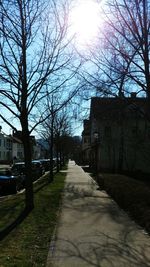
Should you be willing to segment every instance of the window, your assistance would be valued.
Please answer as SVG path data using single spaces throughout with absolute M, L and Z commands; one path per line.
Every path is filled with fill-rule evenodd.
M 111 137 L 111 127 L 109 126 L 105 126 L 105 131 L 104 129 L 105 133 L 105 137 Z
M 7 139 L 6 142 L 6 148 L 9 150 L 11 150 L 12 146 L 11 140 L 9 139 Z
M 2 140 L 0 138 L 0 145 L 1 147 Z

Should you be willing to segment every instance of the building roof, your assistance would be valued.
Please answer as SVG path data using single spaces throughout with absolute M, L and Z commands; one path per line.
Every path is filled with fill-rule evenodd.
M 92 97 L 91 100 L 90 119 L 91 117 L 98 118 L 116 118 L 123 114 L 127 116 L 130 116 L 132 113 L 132 115 L 136 113 L 136 117 L 138 114 L 138 117 L 142 117 L 144 116 L 146 112 L 147 100 L 146 98 L 132 97 L 127 97 L 129 98 L 123 97 L 125 98 L 113 97 L 109 98 L 103 97 L 105 98 L 97 97 Z
M 13 143 L 17 143 L 22 144 L 22 142 L 19 138 L 12 136 L 9 137 L 12 139 Z

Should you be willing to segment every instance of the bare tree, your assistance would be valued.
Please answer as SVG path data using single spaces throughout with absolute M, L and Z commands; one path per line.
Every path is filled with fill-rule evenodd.
M 143 93 L 149 100 L 150 88 L 150 64 L 149 66 L 150 58 L 150 0 L 135 0 L 131 1 L 127 0 L 108 0 L 105 7 L 101 11 L 101 15 L 104 20 L 103 25 L 100 29 L 100 33 L 97 42 L 89 47 L 89 55 L 86 59 L 93 65 L 93 71 L 87 71 L 87 75 L 86 77 L 87 81 L 97 88 L 99 93 L 106 95 L 115 95 L 124 92 L 127 94 L 134 90 L 138 93 Z
M 48 95 L 46 101 L 45 106 L 47 107 L 46 112 L 46 114 L 44 114 L 44 118 L 45 118 L 39 129 L 41 137 L 46 140 L 49 146 L 50 150 L 50 173 L 49 180 L 52 181 L 53 179 L 53 166 L 54 148 L 55 148 L 57 155 L 57 171 L 58 169 L 58 160 L 60 149 L 60 137 L 65 134 L 67 134 L 70 129 L 70 116 L 68 111 L 68 107 L 70 104 L 70 100 L 75 96 L 76 92 L 79 88 L 77 86 L 70 96 L 66 98 L 66 90 L 63 89 L 65 88 L 58 88 L 61 90 L 56 92 L 52 95 Z M 41 116 L 43 116 L 42 113 Z M 68 120 L 69 117 L 69 122 Z
M 31 156 L 30 135 L 37 125 L 42 122 L 45 118 L 41 115 L 36 123 L 33 123 L 33 118 L 38 112 L 38 105 L 48 94 L 52 94 L 66 82 L 73 77 L 74 68 L 69 68 L 72 58 L 71 50 L 67 50 L 69 43 L 67 36 L 67 20 L 68 8 L 67 1 L 60 3 L 56 1 L 30 0 L 5 0 L 0 2 L 0 76 L 1 84 L 0 95 L 1 117 L 12 129 L 17 130 L 14 123 L 21 125 L 22 135 L 22 139 L 24 147 L 24 153 L 26 169 L 26 209 L 30 210 L 34 207 L 32 178 L 31 167 Z M 52 83 L 47 91 L 47 82 Z M 44 105 L 42 111 L 44 115 Z
M 110 35 L 106 30 L 105 37 L 108 42 L 112 47 L 118 54 L 118 58 L 121 57 L 128 65 L 130 62 L 130 68 L 127 70 L 128 76 L 134 83 L 139 88 L 143 90 L 149 98 L 150 79 L 149 66 L 149 38 L 150 30 L 149 26 L 150 20 L 150 4 L 148 0 L 141 0 L 143 1 L 136 0 L 132 1 L 124 0 L 113 0 L 108 2 L 108 8 L 107 15 L 105 12 L 107 23 L 106 21 L 106 25 L 111 33 Z
M 71 136 L 71 119 L 68 113 L 68 111 L 65 106 L 65 109 L 61 110 L 57 115 L 55 119 L 54 126 L 54 143 L 56 152 L 57 168 L 57 172 L 65 163 L 65 159 L 64 146 L 63 148 L 64 142 L 64 136 Z M 67 146 L 67 143 L 65 143 L 65 146 Z
M 150 56 L 150 48 L 149 43 L 150 39 L 150 2 L 147 0 L 139 1 L 135 0 L 131 2 L 131 1 L 126 0 L 116 1 L 117 0 L 109 2 L 110 13 L 114 15 L 107 15 L 107 23 L 109 27 L 114 32 L 110 39 L 107 35 L 107 39 L 112 46 L 113 40 L 117 38 L 118 45 L 112 48 L 118 53 L 118 57 L 122 57 L 126 63 L 126 64 L 130 64 L 130 68 L 127 71 L 127 75 L 130 79 L 137 89 L 142 90 L 149 99 L 150 83 L 150 68 L 149 64 Z

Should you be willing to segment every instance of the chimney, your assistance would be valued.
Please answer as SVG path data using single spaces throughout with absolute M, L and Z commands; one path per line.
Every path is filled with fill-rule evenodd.
M 130 94 L 132 99 L 135 99 L 137 94 L 136 92 L 131 92 L 131 94 Z

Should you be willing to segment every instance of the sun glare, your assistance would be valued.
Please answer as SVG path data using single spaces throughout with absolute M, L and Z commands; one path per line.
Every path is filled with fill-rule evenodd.
M 97 36 L 100 23 L 99 8 L 99 4 L 91 0 L 78 0 L 76 3 L 75 7 L 72 10 L 70 16 L 71 31 L 74 35 L 75 33 L 76 43 L 79 45 L 83 45 L 91 43 L 92 40 Z

